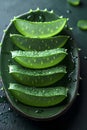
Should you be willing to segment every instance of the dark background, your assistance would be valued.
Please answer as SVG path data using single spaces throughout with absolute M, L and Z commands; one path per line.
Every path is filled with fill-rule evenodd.
M 10 104 L 8 103 L 4 93 L 1 89 L 0 92 L 0 130 L 42 130 L 46 129 L 45 130 L 51 129 L 50 130 L 60 130 L 87 130 L 87 83 L 86 85 L 87 81 L 87 31 L 81 31 L 77 26 L 77 21 L 80 19 L 87 19 L 87 0 L 82 0 L 80 5 L 76 7 L 74 7 L 68 4 L 66 0 L 0 0 L 0 40 L 3 34 L 3 31 L 9 23 L 12 18 L 13 20 L 13 17 L 23 13 L 26 12 L 31 9 L 36 9 L 38 6 L 40 9 L 44 9 L 46 8 L 49 10 L 54 10 L 55 13 L 61 15 L 65 16 L 63 17 L 68 17 L 70 18 L 69 22 L 69 26 L 72 27 L 73 27 L 73 33 L 74 37 L 77 42 L 78 49 L 79 47 L 80 49 L 79 53 L 80 57 L 80 74 L 81 78 L 79 85 L 79 94 L 81 95 L 77 96 L 77 97 L 74 103 L 67 113 L 63 116 L 59 118 L 49 122 L 37 122 L 29 120 L 22 116 L 17 112 L 11 108 Z M 0 85 L 2 88 L 1 79 L 0 81 Z

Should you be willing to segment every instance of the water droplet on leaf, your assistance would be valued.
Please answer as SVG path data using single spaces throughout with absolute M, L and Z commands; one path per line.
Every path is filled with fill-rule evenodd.
M 38 114 L 43 112 L 43 110 L 42 109 L 39 109 L 35 110 L 35 113 L 39 113 Z

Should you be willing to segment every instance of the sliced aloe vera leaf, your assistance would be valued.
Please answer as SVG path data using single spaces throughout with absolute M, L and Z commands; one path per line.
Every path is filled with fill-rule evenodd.
M 80 29 L 85 30 L 87 30 L 87 20 L 79 20 L 77 23 L 77 25 Z
M 24 104 L 32 106 L 41 107 L 47 107 L 52 106 L 58 104 L 64 100 L 67 96 L 67 93 L 68 89 L 64 87 L 59 86 L 57 87 L 39 88 L 32 87 L 28 87 L 18 84 L 10 83 L 9 90 L 17 100 Z
M 67 0 L 69 4 L 73 5 L 74 6 L 78 6 L 80 4 L 80 0 Z
M 18 47 L 23 50 L 29 51 L 27 50 L 31 50 L 35 51 L 33 50 L 41 51 L 45 50 L 50 49 L 61 47 L 63 47 L 66 43 L 69 38 L 69 36 L 63 36 L 65 35 L 58 36 L 47 38 L 40 38 L 42 39 L 38 38 L 28 38 L 24 36 L 17 34 L 10 34 L 10 38 L 11 37 L 13 43 Z
M 11 51 L 12 57 L 13 59 L 21 65 L 28 68 L 38 69 L 50 67 L 55 65 L 59 63 L 64 59 L 67 54 L 66 49 L 62 48 L 58 48 L 56 49 L 47 50 L 43 51 L 20 51 L 22 50 L 18 51 L 20 50 L 15 51 Z
M 16 80 L 18 82 L 25 85 L 38 87 L 51 85 L 52 84 L 58 81 L 63 78 L 63 77 L 66 73 L 66 68 L 65 66 L 61 66 L 53 67 L 48 69 L 34 70 L 30 69 L 22 68 L 16 65 L 10 65 L 9 68 L 9 72 Z
M 62 19 L 53 20 L 55 21 L 45 22 L 32 22 L 27 20 L 19 19 L 14 19 L 14 23 L 16 28 L 19 32 L 25 36 L 33 38 L 45 38 L 53 36 L 57 34 L 62 31 L 67 21 L 67 18 L 60 18 Z

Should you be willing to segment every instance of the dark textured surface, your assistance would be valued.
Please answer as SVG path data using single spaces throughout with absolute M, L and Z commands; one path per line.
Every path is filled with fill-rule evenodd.
M 80 63 L 81 68 L 80 71 L 82 79 L 80 82 L 79 88 L 79 92 L 80 94 L 77 98 L 75 102 L 69 111 L 62 117 L 53 121 L 49 122 L 35 122 L 27 119 L 18 114 L 17 112 L 10 108 L 11 107 L 7 101 L 0 103 L 0 130 L 41 130 L 52 129 L 52 130 L 60 128 L 62 130 L 87 130 L 87 84 L 86 86 L 87 80 L 87 31 L 81 31 L 81 30 L 77 28 L 77 21 L 80 19 L 87 19 L 87 14 L 86 16 L 87 8 L 87 0 L 83 0 L 80 5 L 81 6 L 76 7 L 70 6 L 65 0 L 57 1 L 59 0 L 52 1 L 54 0 L 46 0 L 48 1 L 40 0 L 17 0 L 11 1 L 13 0 L 0 0 L 0 39 L 1 39 L 3 32 L 3 31 L 9 23 L 10 19 L 11 19 L 15 16 L 28 11 L 30 8 L 35 9 L 38 7 L 40 7 L 40 9 L 48 8 L 48 10 L 49 10 L 53 9 L 55 12 L 56 13 L 70 18 L 69 23 L 70 26 L 73 27 L 73 33 L 74 37 L 77 42 L 78 47 L 81 48 L 80 55 Z M 4 95 L 2 91 L 0 89 L 0 94 L 1 96 Z M 4 98 L 0 98 L 0 102 L 2 99 Z M 1 87 L 1 82 L 0 85 Z

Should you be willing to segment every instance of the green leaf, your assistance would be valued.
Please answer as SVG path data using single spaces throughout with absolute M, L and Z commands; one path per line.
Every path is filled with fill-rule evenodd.
M 42 51 L 20 51 L 22 50 L 18 51 L 20 50 L 15 51 L 11 51 L 12 57 L 13 59 L 21 65 L 28 68 L 38 69 L 50 67 L 55 65 L 59 63 L 64 59 L 67 54 L 66 49 L 64 48 L 57 48 L 55 49 L 48 50 Z
M 80 4 L 80 0 L 67 0 L 68 3 L 74 6 L 78 6 Z
M 31 69 L 27 69 L 20 67 L 16 65 L 9 65 L 9 73 L 13 76 L 16 81 L 22 84 L 30 86 L 40 87 L 44 86 L 48 86 L 58 81 L 63 78 L 66 73 L 67 73 L 66 70 L 66 66 L 58 66 L 46 69 L 37 70 Z
M 17 30 L 22 34 L 28 37 L 35 38 L 45 38 L 53 36 L 57 34 L 62 31 L 67 21 L 67 18 L 61 18 L 53 21 L 47 22 L 33 22 L 21 19 L 14 19 L 14 23 Z
M 55 87 L 41 88 L 29 87 L 18 84 L 16 84 L 10 83 L 10 84 L 9 88 L 8 88 L 11 93 L 13 94 L 16 99 L 24 104 L 32 106 L 42 107 L 46 107 L 55 105 L 63 101 L 67 96 L 68 89 L 66 87 L 60 86 Z
M 79 20 L 77 23 L 77 25 L 80 29 L 85 30 L 87 30 L 87 20 Z

